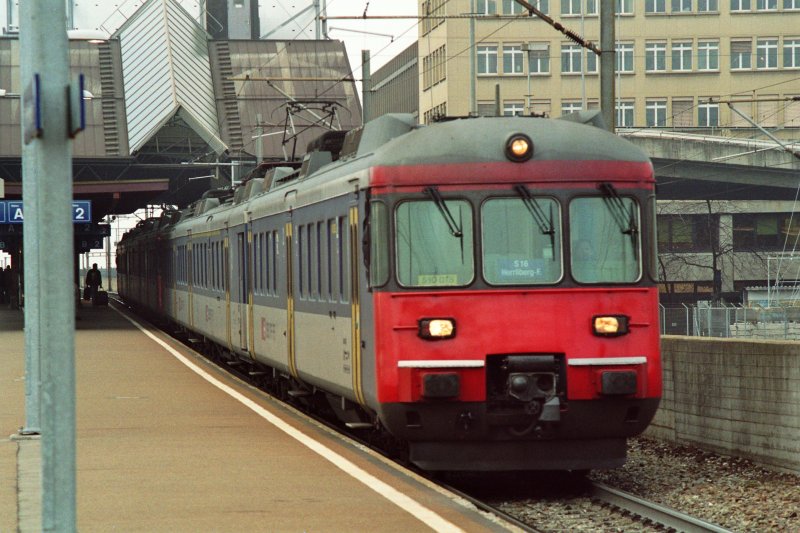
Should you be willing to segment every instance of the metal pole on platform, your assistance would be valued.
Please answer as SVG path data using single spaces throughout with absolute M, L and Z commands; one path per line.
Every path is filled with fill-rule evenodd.
M 37 320 L 25 324 L 25 360 L 26 364 L 25 379 L 25 424 L 19 432 L 23 435 L 39 435 L 41 431 L 40 412 L 40 386 L 39 327 Z M 39 243 L 32 239 L 23 239 L 23 254 L 26 260 L 26 274 L 23 279 L 25 286 L 24 294 L 26 298 L 25 307 L 31 306 L 35 308 L 38 304 L 39 298 L 38 283 L 35 283 L 36 277 L 30 269 L 38 268 L 39 259 L 38 255 Z M 21 80 L 30 80 L 33 76 L 30 57 L 32 33 L 28 31 L 20 32 L 20 68 Z M 31 205 L 38 197 L 36 190 L 37 183 L 32 180 L 23 180 L 23 212 L 32 212 L 36 209 Z M 25 143 L 23 132 L 22 145 L 23 167 L 31 167 L 35 162 L 33 147 Z M 35 226 L 36 220 L 32 218 L 24 225 L 23 230 L 30 225 Z M 29 6 L 24 2 L 19 8 L 21 16 Z M 12 265 L 18 269 L 20 265 Z
M 63 0 L 28 0 L 20 3 L 20 33 L 28 47 L 21 52 L 27 78 L 22 80 L 23 143 L 29 142 L 23 161 L 23 190 L 25 219 L 23 233 L 26 254 L 34 253 L 25 260 L 25 311 L 26 335 L 34 322 L 37 333 L 31 344 L 41 360 L 42 531 L 76 532 L 75 467 L 75 280 L 71 266 L 75 258 L 72 218 L 72 144 L 68 137 L 69 68 L 65 5 Z
M 610 1 L 600 2 L 600 21 L 601 43 L 600 74 L 601 96 L 601 113 L 608 129 L 613 133 L 615 129 L 616 118 L 614 78 L 615 68 L 615 30 L 614 25 L 615 3 Z

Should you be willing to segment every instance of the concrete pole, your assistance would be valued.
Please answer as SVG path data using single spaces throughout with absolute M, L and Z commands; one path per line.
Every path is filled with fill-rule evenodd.
M 315 20 L 315 39 L 320 41 L 322 32 L 321 19 L 321 11 L 320 0 L 314 0 L 313 3 L 314 12 Z
M 603 118 L 609 130 L 614 133 L 616 124 L 614 76 L 615 72 L 615 38 L 614 17 L 615 1 L 600 1 L 600 10 L 601 40 L 600 46 L 602 51 L 600 61 L 601 108 Z
M 470 64 L 470 115 L 474 117 L 478 115 L 477 102 L 476 77 L 477 73 L 475 39 L 475 19 L 476 15 L 475 6 L 475 0 L 470 0 L 470 6 L 469 29 L 469 42 Z
M 370 50 L 362 50 L 362 90 L 363 116 L 362 121 L 364 124 L 373 119 L 371 111 L 371 89 L 370 54 Z
M 25 282 L 26 292 L 25 313 L 26 333 L 29 324 L 37 323 L 38 334 L 35 340 L 41 364 L 42 530 L 47 531 L 76 532 L 75 467 L 75 286 L 71 266 L 75 260 L 72 218 L 72 146 L 67 134 L 69 70 L 65 4 L 63 0 L 27 0 L 21 3 L 20 32 L 29 46 L 20 61 L 29 65 L 24 71 L 40 76 L 41 136 L 33 140 L 23 155 L 23 188 L 25 220 L 23 231 L 26 252 L 36 246 L 38 251 L 25 261 Z M 33 83 L 31 75 L 21 81 L 22 91 Z M 23 109 L 29 102 L 30 98 L 23 97 Z
M 26 369 L 25 376 L 26 412 L 25 424 L 19 433 L 23 435 L 39 435 L 41 431 L 41 417 L 40 387 L 41 383 L 39 341 L 39 322 L 34 320 L 25 323 L 25 355 Z M 23 254 L 26 259 L 26 275 L 24 276 L 26 307 L 37 306 L 40 299 L 39 290 L 34 273 L 39 264 L 39 243 L 32 239 L 23 239 Z M 21 31 L 19 36 L 20 48 L 20 66 L 21 84 L 20 93 L 24 92 L 24 84 L 33 78 L 30 56 L 33 36 L 31 31 Z M 23 180 L 23 213 L 36 212 L 34 204 L 39 196 L 36 191 L 37 183 L 33 180 Z M 23 168 L 32 168 L 36 161 L 32 146 L 24 144 L 24 135 L 21 135 Z M 23 227 L 23 231 L 30 225 L 35 226 L 37 221 L 31 215 Z M 20 6 L 20 17 L 29 7 L 29 3 L 23 2 Z M 14 268 L 19 269 L 20 265 L 15 263 Z

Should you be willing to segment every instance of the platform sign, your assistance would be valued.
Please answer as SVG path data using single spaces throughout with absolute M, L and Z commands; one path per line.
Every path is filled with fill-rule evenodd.
M 22 224 L 24 219 L 23 208 L 23 201 L 0 201 L 0 223 L 15 224 Z M 77 200 L 72 202 L 72 223 L 89 223 L 92 221 L 91 208 L 91 200 Z
M 85 84 L 85 79 L 83 74 L 79 74 L 72 82 L 70 86 L 68 106 L 69 111 L 68 120 L 68 133 L 70 138 L 74 138 L 79 132 L 85 130 L 86 120 L 84 88 Z
M 24 139 L 24 144 L 28 144 L 35 138 L 41 137 L 43 130 L 40 79 L 39 74 L 34 74 L 33 79 L 25 88 L 23 96 L 23 107 L 22 111 Z
M 13 224 L 19 224 L 23 223 L 23 201 L 6 201 L 8 211 L 7 222 Z
M 92 221 L 91 213 L 91 201 L 86 200 L 84 201 L 72 201 L 72 219 L 73 223 L 87 223 Z

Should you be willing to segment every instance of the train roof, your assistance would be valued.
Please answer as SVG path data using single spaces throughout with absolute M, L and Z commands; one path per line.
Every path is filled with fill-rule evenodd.
M 384 167 L 507 162 L 506 147 L 509 138 L 520 134 L 529 138 L 533 146 L 533 161 L 614 161 L 646 164 L 652 169 L 647 154 L 628 141 L 598 127 L 598 112 L 579 112 L 557 119 L 529 117 L 482 117 L 454 119 L 427 125 L 418 125 L 411 114 L 386 114 L 355 130 L 327 134 L 309 145 L 310 152 L 305 155 L 302 162 L 294 162 L 288 166 L 273 166 L 262 168 L 234 191 L 228 189 L 208 192 L 189 209 L 164 217 L 158 222 L 137 229 L 130 236 L 168 227 L 200 215 L 217 212 L 248 201 L 271 191 L 307 181 L 331 183 L 344 176 L 351 176 L 371 167 Z

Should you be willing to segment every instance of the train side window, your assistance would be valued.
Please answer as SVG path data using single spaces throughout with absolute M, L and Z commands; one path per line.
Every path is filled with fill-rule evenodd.
M 278 248 L 278 232 L 273 230 L 272 235 L 271 261 L 272 269 L 272 294 L 277 295 L 278 288 L 277 287 L 277 274 L 278 270 L 277 266 Z
M 387 206 L 382 202 L 373 201 L 370 205 L 369 230 L 370 248 L 369 266 L 370 272 L 370 282 L 371 286 L 382 286 L 388 282 L 390 270 L 389 267 L 389 214 Z
M 315 240 L 315 223 L 310 223 L 307 227 L 308 267 L 307 271 L 308 291 L 311 298 L 313 299 L 317 296 L 315 275 L 317 274 L 317 248 Z
M 303 224 L 298 227 L 298 253 L 297 251 L 298 259 L 298 291 L 301 297 L 304 293 L 304 286 L 303 282 L 304 276 L 304 266 L 303 255 L 304 257 L 305 227 Z
M 326 248 L 327 288 L 326 293 L 328 301 L 332 301 L 333 299 L 334 286 L 333 271 L 333 264 L 334 250 L 332 244 L 333 244 L 334 230 L 335 225 L 332 219 L 328 219 L 327 224 L 326 239 L 327 243 Z
M 337 223 L 338 249 L 338 258 L 339 262 L 338 267 L 339 287 L 339 301 L 344 302 L 349 301 L 348 294 L 348 284 L 349 276 L 346 276 L 347 265 L 349 264 L 349 257 L 344 251 L 348 249 L 346 242 L 347 234 L 347 230 L 345 217 L 338 217 Z
M 254 286 L 253 291 L 256 295 L 261 293 L 261 276 L 262 268 L 261 251 L 262 247 L 261 245 L 262 233 L 256 233 L 253 240 L 254 241 L 253 260 L 254 265 L 253 280 L 253 284 Z

